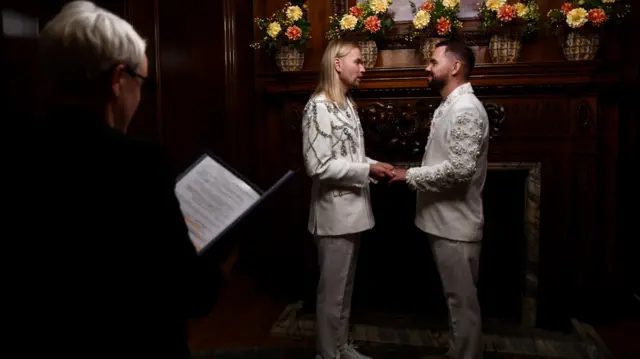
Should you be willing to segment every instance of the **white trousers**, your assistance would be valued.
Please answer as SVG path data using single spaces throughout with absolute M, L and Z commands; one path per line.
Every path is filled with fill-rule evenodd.
M 317 291 L 316 326 L 316 340 L 317 352 L 324 359 L 332 359 L 337 358 L 339 349 L 347 343 L 351 310 L 351 303 L 357 258 L 360 243 L 361 233 L 338 236 L 316 236 L 315 240 L 318 248 L 318 256 L 320 271 L 320 276 Z
M 454 241 L 437 236 L 429 235 L 430 244 L 441 279 L 449 313 L 449 348 L 448 357 L 455 359 L 483 359 L 483 345 L 480 307 L 478 302 L 476 286 L 478 278 L 481 242 L 466 242 Z

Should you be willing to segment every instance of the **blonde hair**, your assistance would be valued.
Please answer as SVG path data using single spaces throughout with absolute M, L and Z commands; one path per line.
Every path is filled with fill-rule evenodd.
M 345 95 L 344 91 L 341 85 L 341 81 L 335 68 L 334 59 L 346 56 L 352 50 L 359 47 L 356 42 L 342 39 L 332 40 L 325 49 L 321 62 L 319 74 L 319 82 L 314 92 L 314 95 L 320 94 L 324 94 L 326 99 L 341 107 L 345 106 L 347 98 L 350 98 L 350 95 Z

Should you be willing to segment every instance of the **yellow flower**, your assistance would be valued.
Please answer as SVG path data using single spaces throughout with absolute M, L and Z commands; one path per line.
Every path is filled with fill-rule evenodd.
M 486 0 L 486 7 L 494 11 L 498 11 L 499 8 L 506 3 L 506 0 Z
M 578 28 L 583 26 L 587 22 L 588 18 L 588 12 L 583 8 L 576 8 L 567 13 L 566 21 L 569 26 L 573 28 Z
M 443 0 L 443 5 L 448 8 L 453 8 L 459 4 L 459 0 Z
M 267 30 L 267 34 L 273 38 L 276 38 L 279 33 L 280 33 L 281 29 L 281 28 L 280 24 L 276 22 L 273 22 L 269 24 Z
M 297 6 L 291 6 L 287 8 L 286 15 L 288 19 L 295 22 L 301 19 L 303 14 L 302 10 Z
M 343 17 L 340 21 L 340 26 L 342 30 L 354 30 L 358 20 L 355 16 L 346 14 Z
M 375 13 L 383 13 L 387 11 L 389 4 L 388 0 L 371 0 L 370 5 L 371 10 Z
M 523 18 L 526 16 L 529 11 L 529 9 L 525 4 L 521 3 L 517 3 L 516 5 L 515 3 L 516 12 L 517 16 Z
M 413 20 L 413 24 L 415 28 L 419 30 L 423 29 L 429 24 L 430 20 L 430 14 L 423 10 L 419 10 L 416 14 Z

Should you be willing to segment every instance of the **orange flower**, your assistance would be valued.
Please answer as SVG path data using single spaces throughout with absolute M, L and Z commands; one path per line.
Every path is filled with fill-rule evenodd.
M 565 2 L 561 7 L 561 12 L 565 15 L 567 15 L 573 8 L 571 3 Z
M 369 16 L 364 22 L 365 29 L 372 33 L 374 33 L 381 29 L 381 23 L 380 19 L 376 16 Z
M 588 15 L 588 19 L 596 26 L 598 26 L 604 23 L 608 19 L 606 14 L 603 9 L 597 8 L 598 9 L 593 9 L 589 10 Z
M 289 27 L 288 27 L 285 34 L 290 40 L 297 40 L 301 37 L 302 33 L 302 32 L 300 28 L 294 25 Z
M 352 6 L 349 10 L 349 14 L 355 16 L 356 18 L 360 18 L 363 14 L 364 13 L 364 9 L 357 6 Z
M 516 10 L 515 6 L 507 4 L 505 4 L 498 9 L 498 16 L 497 14 L 498 19 L 502 21 L 503 22 L 507 22 L 512 20 L 516 15 Z
M 434 10 L 435 6 L 435 4 L 430 0 L 428 1 L 426 1 L 420 8 L 420 10 L 423 10 L 427 12 L 431 12 Z
M 442 36 L 446 35 L 451 29 L 451 22 L 447 19 L 443 17 L 442 17 L 438 19 L 436 26 L 437 33 Z

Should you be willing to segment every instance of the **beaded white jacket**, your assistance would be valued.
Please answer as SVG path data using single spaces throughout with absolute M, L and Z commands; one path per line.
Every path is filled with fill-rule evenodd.
M 315 95 L 307 103 L 304 110 L 302 121 L 303 154 L 306 172 L 312 179 L 312 183 L 308 229 L 312 234 L 321 236 L 340 235 L 361 232 L 372 228 L 375 224 L 370 200 L 369 177 L 370 164 L 378 162 L 366 156 L 363 132 L 359 118 L 352 102 L 348 99 L 346 109 L 341 109 L 322 95 Z
M 431 125 L 430 132 L 421 166 L 409 169 L 405 177 L 410 188 L 417 191 L 417 199 L 415 223 L 418 228 L 427 233 L 453 240 L 464 241 L 481 241 L 484 223 L 482 193 L 486 177 L 488 161 L 489 127 L 488 116 L 484 107 L 474 94 L 473 88 L 468 82 L 454 89 L 435 111 Z

